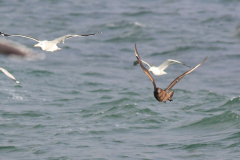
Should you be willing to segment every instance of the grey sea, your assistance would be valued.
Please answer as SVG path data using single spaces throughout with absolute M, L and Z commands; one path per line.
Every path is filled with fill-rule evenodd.
M 94 1 L 88 0 L 70 0 L 66 1 L 48 0 L 0 0 L 0 31 L 9 34 L 22 34 L 42 40 L 51 40 L 67 34 L 88 34 L 103 31 L 96 36 L 68 38 L 64 44 L 58 43 L 61 50 L 54 52 L 43 51 L 39 48 L 34 48 L 35 41 L 20 37 L 1 37 L 1 39 L 10 40 L 25 46 L 40 55 L 44 55 L 42 58 L 31 60 L 13 58 L 0 55 L 0 67 L 7 69 L 21 84 L 17 84 L 2 73 L 0 75 L 0 160 L 31 160 L 40 159 L 53 160 L 104 159 L 181 160 L 235 160 L 240 159 L 240 29 L 240 0 L 203 0 L 199 1 L 181 0 L 123 0 L 119 1 L 107 0 Z M 208 57 L 205 63 L 193 72 L 186 76 L 173 87 L 174 92 L 173 101 L 165 103 L 157 101 L 153 95 L 153 87 L 152 83 L 140 66 L 132 66 L 135 60 L 134 47 L 135 43 L 142 59 L 157 67 L 167 59 L 174 59 L 193 67 Z M 182 65 L 172 64 L 165 70 L 168 74 L 161 76 L 153 76 L 158 87 L 165 89 L 174 79 L 190 69 Z

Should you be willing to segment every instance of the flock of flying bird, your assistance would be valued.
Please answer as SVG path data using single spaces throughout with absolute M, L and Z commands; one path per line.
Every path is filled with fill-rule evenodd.
M 164 70 L 171 64 L 177 63 L 188 67 L 191 68 L 191 67 L 181 62 L 174 60 L 169 59 L 162 64 L 160 66 L 156 67 L 150 64 L 145 61 L 141 60 L 139 55 L 135 43 L 135 55 L 137 59 L 138 60 L 134 61 L 134 66 L 140 64 L 141 67 L 146 75 L 149 77 L 153 84 L 154 88 L 154 97 L 160 102 L 165 102 L 165 104 L 167 100 L 172 101 L 172 97 L 174 93 L 174 91 L 167 92 L 174 86 L 174 85 L 186 75 L 191 73 L 192 72 L 200 66 L 206 61 L 207 57 L 199 64 L 193 68 L 184 73 L 178 77 L 164 90 L 156 87 L 156 84 L 153 78 L 150 73 L 151 72 L 155 75 L 157 76 L 167 74 Z M 65 40 L 71 38 L 75 37 L 79 37 L 90 36 L 98 34 L 103 32 L 99 32 L 91 34 L 79 35 L 75 35 L 69 34 L 55 39 L 51 41 L 46 40 L 42 40 L 42 41 L 32 37 L 23 35 L 11 35 L 1 32 L 0 33 L 3 36 L 9 37 L 12 36 L 17 36 L 31 39 L 38 42 L 38 43 L 33 46 L 36 47 L 40 47 L 42 50 L 50 52 L 56 51 L 61 49 L 62 48 L 58 48 L 57 44 L 61 42 L 64 43 Z M 19 83 L 12 74 L 9 73 L 6 69 L 2 68 L 0 68 L 0 70 L 10 78 L 14 80 L 17 83 Z M 148 71 L 143 65 L 144 62 L 149 67 Z

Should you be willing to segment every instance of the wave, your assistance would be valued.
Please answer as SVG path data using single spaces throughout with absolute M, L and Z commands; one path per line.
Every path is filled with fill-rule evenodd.
M 146 25 L 137 21 L 133 22 L 124 21 L 121 21 L 117 22 L 104 25 L 103 27 L 106 27 L 110 29 L 115 29 L 130 28 L 139 28 L 146 27 Z
M 0 152 L 4 151 L 4 152 L 8 150 L 12 150 L 18 148 L 14 146 L 0 146 Z
M 229 107 L 227 108 L 233 107 L 237 107 L 238 109 L 240 101 L 240 97 L 234 97 L 232 98 L 226 102 L 226 103 L 221 106 L 222 107 Z
M 214 23 L 226 21 L 224 22 L 230 22 L 235 21 L 235 18 L 230 15 L 222 15 L 224 16 L 216 17 L 211 17 L 206 19 L 201 22 L 202 24 L 214 22 Z
M 138 42 L 147 42 L 155 39 L 151 36 L 151 35 L 147 33 L 143 33 L 142 31 L 138 31 L 134 30 L 135 31 L 125 31 L 125 32 L 114 37 L 109 39 L 106 39 L 105 42 L 109 42 L 113 43 L 120 42 L 129 42 L 134 43 L 138 38 Z
M 48 113 L 42 113 L 38 111 L 23 111 L 25 112 L 17 113 L 9 112 L 5 112 L 1 114 L 2 117 L 11 118 L 26 117 L 41 117 L 46 115 Z
M 82 100 L 82 98 L 78 97 L 74 97 L 76 98 L 65 98 L 61 99 L 53 100 L 53 102 L 67 102 L 71 101 Z
M 82 84 L 78 84 L 78 87 L 85 86 L 99 86 L 104 85 L 102 83 L 92 82 L 85 82 Z
M 164 55 L 169 54 L 167 55 L 171 54 L 175 54 L 179 52 L 183 52 L 195 50 L 193 51 L 197 50 L 201 49 L 200 48 L 196 46 L 179 46 L 177 47 L 173 48 L 175 49 L 170 49 L 165 51 L 152 53 L 151 56 Z
M 92 76 L 105 76 L 103 74 L 95 72 L 86 72 L 81 75 Z
M 208 118 L 205 114 L 204 118 L 201 118 L 201 119 L 189 124 L 185 124 L 181 126 L 177 127 L 177 129 L 188 129 L 196 131 L 196 132 L 209 130 L 220 131 L 228 129 L 235 126 L 238 126 L 240 114 L 230 111 L 226 111 L 216 115 L 208 115 Z
M 204 127 L 218 124 L 222 124 L 228 122 L 233 122 L 239 118 L 240 116 L 239 114 L 229 111 L 226 111 L 221 114 L 217 115 L 216 115 L 209 117 L 204 118 L 197 122 L 192 124 L 192 125 L 196 126 L 200 126 Z
M 96 89 L 98 90 L 93 90 L 88 92 L 93 92 L 106 93 L 113 91 L 109 89 Z
M 125 92 L 120 92 L 119 94 L 133 96 L 140 96 L 140 94 L 136 92 L 132 92 L 129 91 Z
M 101 105 L 99 106 L 104 105 L 104 106 L 107 105 L 115 105 L 113 106 L 118 105 L 124 102 L 129 101 L 131 100 L 127 98 L 122 98 L 120 99 L 119 99 L 111 101 L 98 103 L 94 104 L 96 105 Z
M 30 71 L 29 73 L 34 75 L 38 77 L 40 77 L 44 75 L 44 76 L 48 76 L 54 74 L 53 72 L 46 70 L 32 70 L 34 71 Z
M 138 12 L 133 13 L 125 12 L 121 14 L 124 16 L 128 16 L 126 17 L 131 16 L 142 16 L 152 14 L 152 15 L 156 15 L 157 14 L 151 11 L 140 11 Z

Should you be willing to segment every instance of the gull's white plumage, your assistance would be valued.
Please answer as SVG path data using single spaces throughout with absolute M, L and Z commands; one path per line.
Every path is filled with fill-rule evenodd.
M 61 49 L 62 48 L 58 48 L 57 44 L 61 42 L 65 43 L 64 42 L 65 40 L 71 38 L 76 37 L 80 37 L 96 35 L 96 34 L 103 33 L 101 32 L 91 34 L 79 35 L 73 35 L 69 34 L 55 39 L 51 41 L 45 40 L 41 41 L 35 38 L 23 35 L 12 35 L 6 34 L 2 32 L 0 32 L 1 35 L 4 36 L 17 36 L 26 38 L 31 39 L 38 42 L 38 44 L 35 44 L 34 47 L 41 47 L 42 50 L 51 52 L 56 51 Z
M 148 65 L 149 69 L 149 71 L 150 71 L 155 75 L 159 75 L 157 76 L 167 74 L 167 72 L 163 71 L 171 64 L 172 64 L 176 63 L 184 65 L 188 67 L 191 67 L 183 63 L 176 60 L 169 59 L 167 60 L 162 64 L 160 66 L 156 67 L 150 64 L 145 61 L 141 60 L 142 62 Z M 134 65 L 140 64 L 138 62 L 138 61 L 134 61 Z
M 7 76 L 13 80 L 17 83 L 19 83 L 19 81 L 17 81 L 13 75 L 9 73 L 6 69 L 0 67 L 0 70 Z

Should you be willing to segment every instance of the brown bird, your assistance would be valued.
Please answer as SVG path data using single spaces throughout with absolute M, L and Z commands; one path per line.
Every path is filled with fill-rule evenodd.
M 137 59 L 145 74 L 149 77 L 153 84 L 154 88 L 154 96 L 157 100 L 161 102 L 165 102 L 165 104 L 167 100 L 172 101 L 172 99 L 171 99 L 174 93 L 174 91 L 168 92 L 168 91 L 173 88 L 172 87 L 186 75 L 189 74 L 200 66 L 206 61 L 207 57 L 199 64 L 193 68 L 184 73 L 175 79 L 167 88 L 167 89 L 164 90 L 160 88 L 157 88 L 155 82 L 153 78 L 149 72 L 143 65 L 139 55 L 137 51 L 136 44 L 135 45 L 135 54 Z

